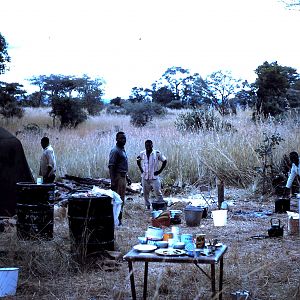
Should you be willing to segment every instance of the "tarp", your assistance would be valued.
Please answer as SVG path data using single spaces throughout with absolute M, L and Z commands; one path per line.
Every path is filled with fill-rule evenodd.
M 34 180 L 26 159 L 22 144 L 17 138 L 6 130 L 0 126 L 0 216 L 12 216 L 16 214 L 16 182 L 34 182 Z

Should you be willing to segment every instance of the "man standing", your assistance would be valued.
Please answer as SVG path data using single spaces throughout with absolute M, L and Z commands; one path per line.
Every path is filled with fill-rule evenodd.
M 109 164 L 108 164 L 111 182 L 111 189 L 120 195 L 122 202 L 122 206 L 121 211 L 119 215 L 119 226 L 121 224 L 123 209 L 125 201 L 126 181 L 129 186 L 132 182 L 128 176 L 128 161 L 126 152 L 124 147 L 126 143 L 126 136 L 124 132 L 118 132 L 116 135 L 116 146 L 110 151 L 109 158 Z
M 153 149 L 153 142 L 150 140 L 145 140 L 145 150 L 141 152 L 137 159 L 137 164 L 142 174 L 142 181 L 143 191 L 146 208 L 150 209 L 149 195 L 152 187 L 156 197 L 156 202 L 164 202 L 161 190 L 161 184 L 160 179 L 158 175 L 163 171 L 166 166 L 167 162 L 166 157 L 162 155 L 160 151 Z M 159 161 L 163 163 L 159 170 Z
M 289 189 L 290 189 L 290 195 L 292 195 L 292 186 L 294 179 L 300 175 L 300 171 L 299 156 L 297 152 L 294 151 L 289 154 L 290 160 L 292 164 L 292 165 L 288 179 L 286 184 L 286 188 Z
M 39 175 L 43 177 L 43 183 L 47 184 L 48 183 L 53 183 L 55 179 L 56 175 L 56 160 L 53 148 L 52 147 L 49 143 L 49 138 L 44 136 L 41 140 L 41 145 L 43 149 L 43 151 L 40 162 L 40 168 Z

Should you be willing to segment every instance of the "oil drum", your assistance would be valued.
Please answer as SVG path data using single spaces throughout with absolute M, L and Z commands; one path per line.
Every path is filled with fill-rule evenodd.
M 17 196 L 17 235 L 19 239 L 47 239 L 49 240 L 53 238 L 54 205 L 55 193 L 55 184 L 39 184 L 39 185 L 32 183 L 20 182 L 16 184 Z
M 104 195 L 97 197 L 70 197 L 68 204 L 68 212 L 69 230 L 71 241 L 71 253 L 83 257 L 100 254 L 105 250 L 114 250 L 114 221 L 112 199 L 111 197 Z

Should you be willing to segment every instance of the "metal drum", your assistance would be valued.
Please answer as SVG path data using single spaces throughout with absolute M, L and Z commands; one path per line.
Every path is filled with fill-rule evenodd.
M 95 255 L 103 253 L 103 250 L 114 250 L 114 222 L 112 198 L 104 195 L 99 197 L 70 197 L 68 204 L 68 211 L 69 229 L 71 241 L 71 253 L 77 255 L 81 258 L 88 256 Z
M 53 239 L 53 231 L 55 188 L 55 184 L 42 184 L 38 185 L 33 183 L 25 183 L 21 182 L 16 184 L 17 194 L 17 234 L 19 239 Z

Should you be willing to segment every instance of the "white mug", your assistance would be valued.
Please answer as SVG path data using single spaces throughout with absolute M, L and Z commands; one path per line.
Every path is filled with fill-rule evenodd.
M 37 177 L 37 182 L 35 182 L 39 185 L 43 183 L 43 178 L 41 177 Z

